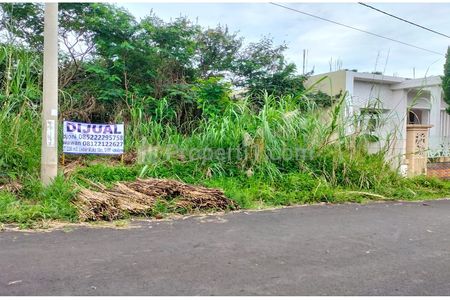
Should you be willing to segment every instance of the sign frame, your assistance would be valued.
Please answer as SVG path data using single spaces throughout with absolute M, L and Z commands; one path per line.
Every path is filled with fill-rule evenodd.
M 78 155 L 107 155 L 111 156 L 118 155 L 123 155 L 125 152 L 125 123 L 110 124 L 88 123 L 73 121 L 63 120 L 63 148 L 62 150 L 63 154 Z M 67 151 L 65 144 L 68 141 L 77 141 L 81 143 L 85 142 L 94 143 L 94 145 L 74 145 L 79 149 L 72 151 Z M 109 151 L 91 152 L 93 151 L 77 151 L 82 147 L 88 147 L 94 149 L 110 149 Z M 117 145 L 105 146 L 101 144 L 95 146 L 95 143 L 104 143 L 115 142 L 121 143 L 121 145 Z M 107 138 L 101 138 L 104 136 L 115 136 L 111 139 Z M 118 149 L 121 148 L 119 152 L 114 152 L 112 149 Z M 73 135 L 74 138 L 68 139 L 68 135 Z M 73 126 L 69 132 L 68 130 L 69 126 Z M 92 135 L 92 139 L 88 138 Z M 98 138 L 93 137 L 98 135 Z M 78 138 L 75 136 L 78 135 Z

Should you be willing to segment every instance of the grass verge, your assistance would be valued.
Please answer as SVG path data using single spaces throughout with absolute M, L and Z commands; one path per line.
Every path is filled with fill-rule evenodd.
M 244 176 L 236 177 L 219 176 L 208 179 L 187 166 L 167 168 L 161 167 L 143 172 L 143 166 L 110 166 L 102 164 L 93 165 L 79 168 L 68 178 L 58 177 L 53 184 L 44 188 L 37 180 L 27 179 L 19 194 L 0 190 L 0 223 L 19 223 L 23 227 L 32 227 L 44 220 L 57 220 L 73 222 L 78 220 L 77 210 L 71 203 L 77 192 L 76 186 L 86 185 L 86 179 L 107 185 L 119 181 L 132 181 L 139 177 L 150 177 L 178 179 L 186 173 L 190 173 L 190 183 L 222 189 L 229 198 L 235 200 L 242 209 L 257 209 L 323 202 L 330 203 L 357 202 L 359 203 L 372 200 L 419 200 L 443 198 L 450 197 L 450 182 L 423 176 L 403 179 L 383 189 L 369 190 L 354 190 L 338 186 L 331 186 L 326 180 L 316 178 L 311 174 L 295 172 L 283 174 L 282 179 L 272 182 L 263 177 L 258 176 L 248 177 Z M 182 214 L 191 213 L 187 211 L 174 210 L 174 204 L 169 201 L 159 201 L 147 216 L 161 218 L 173 213 Z

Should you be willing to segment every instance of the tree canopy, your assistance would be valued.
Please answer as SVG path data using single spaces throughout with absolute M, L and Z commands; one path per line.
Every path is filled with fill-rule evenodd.
M 140 101 L 143 110 L 150 115 L 160 99 L 165 99 L 176 112 L 177 125 L 202 116 L 220 112 L 220 106 L 232 99 L 232 91 L 239 89 L 257 105 L 255 95 L 264 91 L 276 95 L 297 94 L 303 91 L 304 76 L 297 75 L 295 65 L 287 62 L 284 53 L 286 45 L 275 45 L 272 39 L 265 37 L 257 42 L 247 43 L 236 33 L 230 32 L 227 26 L 218 25 L 214 28 L 204 28 L 183 16 L 170 21 L 161 20 L 152 12 L 139 22 L 126 10 L 115 5 L 102 3 L 59 3 L 60 45 L 60 60 L 59 83 L 66 111 L 76 113 L 82 107 L 92 109 L 83 115 L 77 113 L 75 117 L 106 121 L 112 116 L 108 111 L 128 105 L 133 101 Z M 40 57 L 43 46 L 43 3 L 1 3 L 0 8 L 0 21 L 4 28 L 1 42 L 13 45 Z

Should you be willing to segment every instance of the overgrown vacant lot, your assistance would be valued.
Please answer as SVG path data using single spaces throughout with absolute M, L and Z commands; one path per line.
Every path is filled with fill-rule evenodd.
M 312 105 L 299 110 L 297 101 L 306 101 L 305 98 L 284 97 L 278 98 L 265 95 L 261 110 L 253 111 L 245 100 L 229 105 L 222 115 L 202 120 L 194 131 L 188 134 L 181 133 L 173 126 L 154 120 L 132 119 L 136 126 L 128 126 L 127 137 L 128 152 L 122 164 L 118 158 L 98 157 L 68 157 L 60 175 L 53 184 L 45 188 L 41 186 L 38 179 L 39 143 L 39 116 L 31 107 L 23 107 L 19 114 L 3 109 L 1 138 L 4 161 L 14 167 L 0 193 L 0 222 L 18 222 L 29 226 L 38 221 L 48 219 L 75 221 L 80 219 L 76 204 L 79 191 L 84 188 L 97 191 L 100 183 L 106 190 L 118 182 L 130 182 L 142 178 L 170 178 L 190 184 L 222 189 L 227 197 L 235 202 L 237 206 L 220 208 L 231 209 L 238 207 L 242 209 L 321 202 L 335 203 L 349 201 L 408 199 L 413 200 L 445 197 L 450 194 L 450 184 L 433 178 L 420 177 L 409 179 L 403 178 L 384 161 L 384 153 L 367 154 L 367 142 L 362 135 L 344 135 L 345 124 L 337 118 L 342 98 L 329 113 L 328 122 L 324 122 L 323 112 Z M 177 204 L 177 197 L 161 198 L 146 211 L 139 211 L 140 215 L 154 216 L 160 218 L 169 213 L 191 213 L 200 209 L 187 206 L 182 209 Z M 128 217 L 130 213 L 124 212 L 116 216 L 121 218 Z M 145 138 L 145 142 L 131 139 L 136 136 Z M 215 211 L 213 206 L 201 211 Z M 292 150 L 290 155 L 285 154 L 287 148 Z M 296 149 L 302 149 L 294 155 Z
M 390 150 L 382 148 L 376 154 L 368 154 L 369 145 L 378 141 L 363 114 L 347 121 L 341 118 L 346 94 L 331 96 L 305 89 L 303 83 L 310 74 L 299 75 L 294 64 L 287 62 L 284 56 L 286 45 L 276 45 L 269 37 L 253 43 L 244 43 L 243 39 L 223 26 L 205 29 L 183 17 L 166 23 L 153 14 L 138 21 L 125 10 L 109 4 L 89 3 L 61 3 L 60 12 L 61 49 L 59 69 L 59 119 L 97 123 L 125 123 L 125 158 L 122 163 L 119 157 L 67 156 L 58 176 L 51 186 L 43 187 L 39 181 L 41 132 L 42 64 L 42 4 L 31 3 L 17 4 L 0 4 L 1 20 L 7 20 L 5 29 L 12 40 L 0 40 L 0 222 L 31 226 L 42 220 L 77 221 L 94 218 L 79 209 L 86 207 L 95 210 L 95 219 L 128 218 L 132 213 L 160 218 L 170 213 L 186 214 L 201 211 L 259 208 L 321 202 L 335 203 L 349 201 L 442 198 L 450 195 L 450 183 L 427 177 L 404 179 L 387 159 Z M 155 196 L 154 191 L 135 186 L 132 182 L 150 178 L 169 179 L 193 185 L 189 187 L 172 182 L 171 189 L 160 189 L 161 197 Z M 81 196 L 114 193 L 133 194 L 134 207 L 117 211 L 117 205 L 128 206 L 115 196 L 95 200 L 93 207 L 80 200 Z M 200 186 L 211 188 L 211 198 L 193 197 L 203 190 Z M 84 40 L 84 47 L 74 47 L 69 36 L 78 36 Z M 215 201 L 221 205 L 206 205 Z

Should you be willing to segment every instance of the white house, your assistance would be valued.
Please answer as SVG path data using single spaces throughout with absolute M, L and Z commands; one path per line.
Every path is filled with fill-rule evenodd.
M 404 78 L 372 73 L 362 73 L 354 71 L 343 70 L 339 71 L 316 75 L 308 79 L 305 85 L 333 96 L 343 92 L 347 92 L 345 115 L 349 117 L 364 114 L 374 117 L 381 121 L 374 126 L 374 130 L 381 141 L 374 144 L 373 151 L 388 142 L 393 155 L 400 157 L 405 154 L 406 144 L 407 124 L 426 124 L 434 126 L 429 129 L 429 154 L 433 155 L 450 156 L 448 152 L 450 141 L 450 117 L 445 110 L 447 105 L 443 100 L 443 94 L 441 86 L 441 78 L 437 76 L 415 79 Z M 319 80 L 325 77 L 323 81 Z

